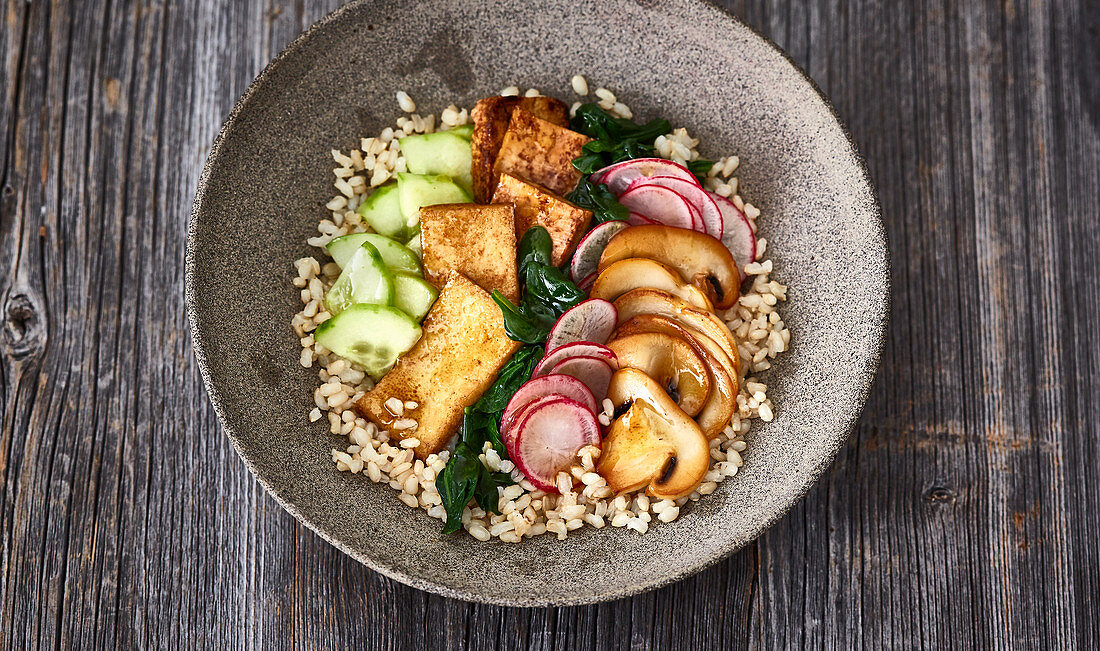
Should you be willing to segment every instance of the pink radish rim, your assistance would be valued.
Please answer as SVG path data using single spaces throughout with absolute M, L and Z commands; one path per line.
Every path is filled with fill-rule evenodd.
M 677 169 L 684 175 L 682 180 L 690 180 L 698 184 L 698 179 L 688 168 L 673 161 L 657 157 L 647 157 L 649 158 L 632 159 L 613 164 L 595 172 L 591 178 L 597 183 L 605 183 L 606 178 L 611 174 L 625 167 L 636 167 L 648 164 L 657 164 L 665 166 L 669 166 Z M 638 178 L 650 178 L 640 174 Z
M 518 402 L 524 395 L 532 390 L 530 385 L 537 384 L 550 384 L 563 382 L 580 390 L 590 403 L 589 409 L 595 412 L 599 407 L 594 396 L 588 386 L 578 379 L 569 375 L 551 373 L 546 375 L 533 377 L 519 387 L 506 406 L 503 413 L 501 424 L 501 435 L 507 445 L 507 432 L 511 429 L 511 425 L 522 413 L 526 408 L 542 398 L 558 395 L 576 400 L 576 398 L 562 393 L 559 387 L 551 387 L 548 391 Z
M 631 211 L 628 218 L 627 223 L 631 225 L 664 225 L 664 224 L 635 211 Z
M 613 229 L 615 230 L 608 239 L 608 242 L 618 233 L 625 229 L 629 225 L 624 221 L 609 221 L 597 225 L 581 238 L 573 254 L 570 266 L 570 274 L 574 281 L 580 283 L 576 280 L 581 274 L 581 263 L 583 256 L 579 255 L 588 246 L 595 246 L 589 242 L 593 236 L 598 234 L 602 235 L 606 231 Z M 596 266 L 598 266 L 599 255 L 596 258 Z M 604 248 L 608 244 L 605 241 Z M 600 252 L 602 256 L 602 247 Z
M 756 235 L 746 215 L 728 198 L 708 191 L 717 203 L 722 202 L 738 217 L 745 233 L 747 233 L 750 239 L 751 249 L 747 260 L 743 262 L 735 254 L 735 260 L 739 267 L 739 273 L 743 281 L 747 276 L 743 268 L 747 264 L 756 261 L 757 242 Z M 724 224 L 724 230 L 721 239 L 726 247 L 730 248 L 726 242 L 728 235 L 732 234 L 733 230 L 736 226 L 732 222 L 728 225 Z M 732 254 L 734 249 L 730 249 Z
M 517 436 L 514 432 L 518 432 L 518 422 L 526 413 L 528 409 L 550 402 L 556 401 L 561 398 L 569 398 L 563 394 L 557 393 L 550 393 L 538 397 L 518 407 L 509 419 L 502 419 L 501 428 L 501 438 L 510 459 L 515 461 L 516 453 L 515 443 Z
M 607 379 L 609 384 L 612 376 L 616 370 L 616 366 L 613 366 L 608 360 L 598 357 L 580 355 L 563 359 L 553 366 L 551 374 L 569 375 L 561 370 L 566 364 L 580 360 L 590 361 L 600 363 L 602 367 L 607 369 Z M 598 398 L 600 400 L 607 397 L 606 387 Z M 596 393 L 592 387 L 588 387 L 595 397 Z M 585 382 L 579 378 L 575 378 L 583 383 Z
M 596 356 L 605 357 L 609 365 L 614 364 L 613 368 L 617 366 L 617 357 L 612 350 L 601 344 L 593 342 L 571 342 L 557 347 L 546 353 L 541 361 L 537 364 L 533 373 L 533 377 L 550 374 L 552 372 L 552 368 L 547 372 L 546 367 L 551 365 L 547 360 L 552 360 L 554 367 L 561 361 L 573 357 L 594 357 Z M 551 359 L 569 347 L 574 347 L 587 346 L 594 348 L 595 355 L 591 354 L 579 353 L 572 355 L 567 354 L 557 359 Z
M 694 210 L 694 206 L 680 193 L 670 188 L 661 185 L 651 184 L 642 184 L 635 187 L 631 187 L 624 192 L 619 196 L 620 204 L 625 199 L 629 199 L 631 194 L 643 190 L 647 190 L 651 191 L 660 190 L 674 195 L 684 203 L 691 221 L 691 226 L 686 227 L 696 231 L 696 216 Z M 684 227 L 678 224 L 665 222 L 650 216 L 646 216 L 631 209 L 631 215 L 637 214 L 646 219 L 665 225 Z
M 567 343 L 588 342 L 602 344 L 606 344 L 608 338 L 614 329 L 614 325 L 617 319 L 617 310 L 611 302 L 601 298 L 588 298 L 567 310 L 562 314 L 551 328 L 547 338 L 547 342 L 554 340 L 556 331 L 571 313 L 580 310 L 592 311 L 594 309 L 610 310 L 612 327 L 604 338 L 604 341 L 597 341 L 593 338 L 579 339 Z M 602 306 L 597 308 L 594 306 Z
M 591 418 L 594 425 L 595 440 L 583 443 L 577 448 L 578 450 L 585 445 L 601 446 L 599 423 L 595 416 L 580 403 L 564 396 L 549 400 L 540 405 L 538 409 L 527 410 L 520 421 L 516 423 L 517 435 L 515 440 L 518 451 L 524 426 L 538 411 L 552 405 L 563 403 L 572 408 L 577 409 Z M 525 477 L 537 488 L 544 491 L 554 493 L 558 492 L 557 486 L 531 474 L 527 465 L 520 454 L 516 454 L 511 458 Z
M 678 177 L 666 176 L 654 176 L 650 177 L 640 177 L 633 182 L 629 189 L 646 185 L 655 185 L 659 187 L 667 187 L 681 195 L 695 211 L 695 215 L 698 217 L 696 229 L 720 240 L 725 228 L 724 220 L 721 209 L 713 197 L 718 195 L 704 189 L 698 182 L 690 183 Z M 702 201 L 706 201 L 713 210 L 713 217 L 716 221 L 715 228 L 707 228 L 707 223 L 703 216 L 706 206 L 699 205 L 686 194 L 687 190 L 691 192 Z M 675 186 L 679 184 L 687 184 L 690 188 L 684 188 L 685 192 L 681 192 Z

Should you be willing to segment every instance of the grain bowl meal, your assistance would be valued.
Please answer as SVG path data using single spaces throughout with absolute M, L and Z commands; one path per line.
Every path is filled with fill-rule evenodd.
M 687 131 L 659 118 L 637 125 L 630 109 L 605 88 L 595 90 L 596 101 L 572 104 L 512 86 L 466 110 L 450 105 L 439 116 L 421 117 L 408 94 L 396 93 L 403 117 L 350 151 L 333 150 L 336 193 L 309 244 L 322 252 L 295 261 L 303 308 L 291 320 L 302 346 L 300 365 L 319 370 L 310 421 L 327 418 L 332 434 L 345 438 L 331 453 L 337 469 L 391 485 L 402 502 L 442 521 L 445 534 L 465 529 L 475 539 L 514 542 L 549 532 L 562 539 L 580 527 L 625 527 L 644 534 L 655 521 L 669 522 L 740 469 L 751 419 L 772 420 L 775 409 L 759 376 L 789 344 L 789 333 L 777 309 L 787 288 L 775 280 L 755 225 L 760 212 L 737 194 L 737 156 L 704 161 Z M 590 91 L 579 75 L 571 85 L 581 99 Z

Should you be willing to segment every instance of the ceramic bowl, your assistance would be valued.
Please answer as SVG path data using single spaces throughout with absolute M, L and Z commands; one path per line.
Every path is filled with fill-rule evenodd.
M 186 270 L 188 307 L 195 351 L 208 392 L 229 438 L 250 470 L 280 504 L 319 535 L 371 568 L 404 583 L 452 597 L 509 605 L 577 604 L 615 598 L 657 587 L 699 571 L 754 539 L 805 494 L 830 463 L 855 422 L 871 385 L 884 337 L 888 306 L 888 253 L 878 207 L 864 165 L 833 111 L 814 84 L 774 45 L 715 6 L 686 0 L 415 2 L 354 1 L 317 23 L 282 52 L 253 83 L 226 120 L 201 177 L 190 224 Z M 753 426 L 742 471 L 670 523 L 653 526 L 645 536 L 626 529 L 581 529 L 562 541 L 547 535 L 518 544 L 481 543 L 466 535 L 441 536 L 439 522 L 403 505 L 389 487 L 334 469 L 330 449 L 347 443 L 328 433 L 326 421 L 308 422 L 317 371 L 299 366 L 299 345 L 288 321 L 300 307 L 292 260 L 315 253 L 306 244 L 333 193 L 330 148 L 353 148 L 361 136 L 377 133 L 397 118 L 396 91 L 406 89 L 423 111 L 437 114 L 450 103 L 465 107 L 512 84 L 575 101 L 568 82 L 576 72 L 615 91 L 643 120 L 662 115 L 702 140 L 702 155 L 738 154 L 741 194 L 764 212 L 759 225 L 775 267 L 773 277 L 791 287 L 781 311 L 791 331 L 791 347 L 764 376 L 777 409 L 774 421 Z

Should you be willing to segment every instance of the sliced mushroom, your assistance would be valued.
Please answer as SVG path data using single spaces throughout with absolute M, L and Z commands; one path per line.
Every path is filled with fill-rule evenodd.
M 665 291 L 700 309 L 713 311 L 713 305 L 704 292 L 693 285 L 686 284 L 676 270 L 666 265 L 651 259 L 638 257 L 619 260 L 603 268 L 595 280 L 590 293 L 593 298 L 600 298 L 611 301 L 632 290 L 642 288 L 650 288 Z
M 620 260 L 640 257 L 653 259 L 675 269 L 682 278 L 702 291 L 717 308 L 724 309 L 732 307 L 739 297 L 740 287 L 740 277 L 736 263 L 729 249 L 718 239 L 697 231 L 656 224 L 635 226 L 623 230 L 610 240 L 602 254 L 599 266 L 600 271 Z
M 714 340 L 727 353 L 734 367 L 733 377 L 739 377 L 740 357 L 736 341 L 726 324 L 711 312 L 700 310 L 667 292 L 651 289 L 637 289 L 624 294 L 614 301 L 618 314 L 618 322 L 621 324 L 633 317 L 642 314 L 654 314 L 668 317 L 688 327 L 696 329 Z
M 710 338 L 698 331 L 684 326 L 667 317 L 654 315 L 638 315 L 623 323 L 613 336 L 626 337 L 641 333 L 661 333 L 678 337 L 687 342 L 703 360 L 709 373 L 711 389 L 706 402 L 695 418 L 700 427 L 708 438 L 714 438 L 723 431 L 728 424 L 736 408 L 736 397 L 740 380 L 736 374 L 731 377 L 733 366 L 723 349 Z
M 711 374 L 700 354 L 685 339 L 665 333 L 647 332 L 622 336 L 609 342 L 608 347 L 616 353 L 620 368 L 630 367 L 643 371 L 664 388 L 686 414 L 693 417 L 699 413 L 708 401 L 711 388 Z
M 638 369 L 620 369 L 612 379 L 608 394 L 618 411 L 625 409 L 625 413 L 613 422 L 603 442 L 603 449 L 597 469 L 615 492 L 622 492 L 647 488 L 648 494 L 661 499 L 677 499 L 691 493 L 703 479 L 710 463 L 709 445 L 698 425 L 673 402 L 657 382 Z

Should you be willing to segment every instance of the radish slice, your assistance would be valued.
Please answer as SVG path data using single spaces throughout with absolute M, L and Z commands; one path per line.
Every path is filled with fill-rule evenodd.
M 703 189 L 697 183 L 684 181 L 682 178 L 657 176 L 649 178 L 639 178 L 630 189 L 652 185 L 665 187 L 674 191 L 686 199 L 696 210 L 700 218 L 695 229 L 708 234 L 716 238 L 721 238 L 724 231 L 724 221 L 722 211 L 710 192 Z
M 568 471 L 578 450 L 587 445 L 600 445 L 601 438 L 598 422 L 595 415 L 582 404 L 565 397 L 559 397 L 527 410 L 515 425 L 514 453 L 510 450 L 510 456 L 527 479 L 539 489 L 548 492 L 557 492 L 556 477 L 559 472 Z
M 595 280 L 598 275 L 598 272 L 593 272 L 580 280 L 576 282 L 577 286 L 581 289 L 587 292 L 593 285 Z
M 621 162 L 604 168 L 593 173 L 591 177 L 593 182 L 606 184 L 613 194 L 620 195 L 625 193 L 630 186 L 640 178 L 657 176 L 676 177 L 698 185 L 696 177 L 686 168 L 671 161 L 659 158 L 641 158 Z
M 696 222 L 688 200 L 675 191 L 665 187 L 654 185 L 640 185 L 628 190 L 619 197 L 619 202 L 631 210 L 666 225 L 689 229 L 693 229 Z
M 596 226 L 583 237 L 578 244 L 571 262 L 570 272 L 572 279 L 580 285 L 579 281 L 596 272 L 600 258 L 605 247 L 612 237 L 629 225 L 623 221 L 608 221 Z
M 721 237 L 722 242 L 731 252 L 738 267 L 742 281 L 746 278 L 745 266 L 756 260 L 756 239 L 751 225 L 744 213 L 729 199 L 713 193 L 710 193 L 722 211 L 724 222 L 724 230 Z
M 605 359 L 608 363 L 617 369 L 617 358 L 613 351 L 601 344 L 589 342 L 573 342 L 550 350 L 536 366 L 531 377 L 536 377 L 549 374 L 555 365 L 571 357 L 597 357 Z
M 540 396 L 525 404 L 521 405 L 510 414 L 506 414 L 502 420 L 500 428 L 501 437 L 507 451 L 509 458 L 515 460 L 517 452 L 515 444 L 518 431 L 517 424 L 529 410 L 550 402 L 556 401 L 568 396 L 552 393 Z M 591 393 L 585 385 L 585 390 Z M 582 385 L 584 384 L 578 380 L 576 381 Z M 572 376 L 559 376 L 563 378 Z
M 572 376 L 585 384 L 591 391 L 596 400 L 601 401 L 606 397 L 611 378 L 616 370 L 608 360 L 598 357 L 581 356 L 568 358 L 554 366 L 553 373 Z
M 609 301 L 597 298 L 585 300 L 563 313 L 551 329 L 546 344 L 548 351 L 569 343 L 582 342 L 606 343 L 617 324 L 617 310 Z
M 630 225 L 646 225 L 661 224 L 659 222 L 639 213 L 631 211 L 626 222 Z
M 531 379 L 521 386 L 509 401 L 503 413 L 500 430 L 505 443 L 507 446 L 511 426 L 521 415 L 526 408 L 545 398 L 556 396 L 563 396 L 579 402 L 595 412 L 600 408 L 591 391 L 581 380 L 568 375 L 550 374 Z
M 692 229 L 701 232 L 705 232 L 705 227 L 702 218 L 701 210 L 694 204 L 683 194 L 680 195 L 687 201 L 692 213 Z

